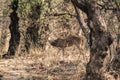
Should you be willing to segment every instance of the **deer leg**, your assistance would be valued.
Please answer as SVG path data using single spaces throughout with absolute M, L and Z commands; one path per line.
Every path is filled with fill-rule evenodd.
M 59 53 L 61 49 L 59 47 L 58 50 L 57 54 L 59 54 Z
M 83 56 L 83 60 L 85 57 L 85 55 L 84 55 L 81 50 L 82 50 L 79 46 L 77 43 L 76 46 L 78 48 L 79 52 L 79 56 L 80 56 L 81 52 Z
M 62 49 L 60 47 L 57 53 L 58 56 L 59 54 L 59 58 L 64 59 L 64 49 L 62 47 Z M 62 50 L 61 54 L 60 53 L 61 49 Z
M 63 47 L 62 52 L 63 50 L 62 57 L 64 61 L 64 56 L 65 52 L 64 54 L 65 51 Z

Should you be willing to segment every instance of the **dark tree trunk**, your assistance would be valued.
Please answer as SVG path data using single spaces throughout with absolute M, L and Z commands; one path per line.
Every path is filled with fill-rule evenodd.
M 89 35 L 90 34 L 89 38 L 90 44 L 90 59 L 86 67 L 86 75 L 85 80 L 106 80 L 105 76 L 104 75 L 105 70 L 106 72 L 106 67 L 108 63 L 108 61 L 107 61 L 110 57 L 110 55 L 109 48 L 113 41 L 111 34 L 108 32 L 106 22 L 105 24 L 104 18 L 103 18 L 100 10 L 97 5 L 97 0 L 91 0 L 87 1 L 83 0 L 79 1 L 81 0 L 72 0 L 73 3 L 76 4 L 77 7 L 87 14 L 88 18 L 88 26 L 90 30 L 90 31 Z
M 17 12 L 16 12 L 18 8 L 18 0 L 14 0 L 11 4 L 11 8 L 13 11 L 10 15 L 11 22 L 9 27 L 11 35 L 11 38 L 9 42 L 9 48 L 7 54 L 3 55 L 3 58 L 6 58 L 8 56 L 14 56 L 19 45 L 20 39 L 19 25 L 18 20 L 19 22 L 19 18 Z
M 90 60 L 87 65 L 86 70 L 87 74 L 86 72 L 86 80 L 106 80 L 105 76 L 104 75 L 105 70 L 106 72 L 106 67 L 108 63 L 107 59 L 108 60 L 110 56 L 109 48 L 113 41 L 111 34 L 108 32 L 106 23 L 105 23 L 104 19 L 101 14 L 99 8 L 97 6 L 97 1 L 95 0 L 90 0 L 89 4 L 88 2 L 89 6 L 89 10 L 88 17 L 90 17 L 92 23 L 91 23 L 92 25 L 90 26 L 93 26 L 92 36 L 91 35 L 92 39 L 92 44 L 90 48 Z

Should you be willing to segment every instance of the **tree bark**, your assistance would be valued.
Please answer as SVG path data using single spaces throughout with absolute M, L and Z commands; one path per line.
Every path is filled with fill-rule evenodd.
M 106 71 L 106 67 L 108 63 L 108 61 L 107 61 L 110 57 L 110 55 L 109 48 L 113 41 L 111 34 L 108 32 L 106 22 L 105 24 L 104 18 L 103 18 L 100 10 L 97 5 L 97 0 L 92 0 L 86 1 L 84 0 L 84 2 L 79 0 L 75 1 L 77 0 L 72 0 L 72 2 L 76 4 L 77 7 L 87 14 L 88 18 L 88 26 L 91 32 L 90 33 L 90 43 L 91 41 L 90 50 L 90 59 L 86 67 L 86 73 L 85 80 L 106 80 L 106 76 L 105 78 L 104 73 Z M 86 8 L 87 11 L 85 11 L 85 9 Z M 86 7 L 84 8 L 82 7 Z M 88 5 L 85 5 L 86 4 Z
M 106 23 L 105 23 L 104 19 L 101 14 L 99 8 L 97 6 L 97 1 L 95 0 L 91 0 L 88 2 L 89 6 L 89 10 L 88 17 L 90 17 L 92 23 L 91 23 L 92 25 L 90 26 L 93 26 L 92 36 L 91 35 L 92 39 L 92 44 L 90 48 L 90 60 L 87 65 L 86 70 L 86 80 L 106 80 L 105 76 L 104 75 L 105 70 L 106 72 L 106 67 L 108 63 L 107 59 L 108 60 L 110 56 L 109 48 L 113 41 L 112 37 L 109 32 L 108 32 Z
M 18 8 L 18 5 L 19 1 L 17 0 L 13 1 L 11 4 L 11 8 L 13 11 L 14 12 L 10 13 L 10 16 L 9 16 L 11 20 L 11 22 L 9 28 L 11 34 L 11 38 L 9 42 L 9 48 L 7 53 L 3 55 L 3 58 L 8 58 L 10 56 L 14 56 L 18 48 L 20 40 L 20 36 L 19 25 L 19 18 L 17 12 L 16 12 Z

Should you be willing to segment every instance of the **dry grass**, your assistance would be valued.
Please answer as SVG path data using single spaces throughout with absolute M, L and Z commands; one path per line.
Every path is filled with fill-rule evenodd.
M 86 58 L 83 58 L 83 57 L 82 53 L 79 57 L 79 51 L 75 46 L 69 47 L 65 49 L 65 55 L 63 56 L 61 50 L 58 54 L 58 49 L 51 46 L 47 46 L 45 51 L 43 52 L 41 52 L 37 50 L 31 50 L 32 53 L 30 54 L 19 56 L 17 56 L 13 59 L 1 59 L 0 62 L 0 78 L 3 80 L 36 80 L 79 80 L 83 78 L 85 73 L 85 66 L 88 60 L 88 56 L 90 55 L 86 53 Z

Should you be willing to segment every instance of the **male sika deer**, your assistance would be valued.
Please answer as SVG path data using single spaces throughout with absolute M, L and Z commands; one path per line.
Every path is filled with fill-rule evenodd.
M 80 53 L 81 53 L 81 49 L 82 50 L 79 45 L 83 43 L 83 37 L 78 36 L 74 35 L 69 35 L 68 37 L 61 39 L 63 38 L 57 38 L 56 40 L 50 41 L 50 43 L 51 45 L 60 49 L 63 51 L 63 56 L 64 54 L 64 49 L 67 47 L 73 46 L 74 45 L 78 48 Z

